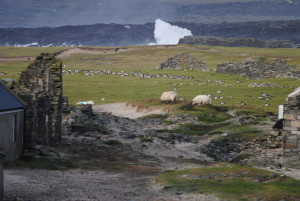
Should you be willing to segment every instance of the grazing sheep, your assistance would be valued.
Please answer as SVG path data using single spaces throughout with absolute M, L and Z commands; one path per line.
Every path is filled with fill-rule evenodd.
M 192 105 L 201 105 L 210 104 L 212 103 L 212 99 L 207 95 L 199 95 L 195 97 L 192 101 Z
M 288 95 L 288 97 L 295 97 L 299 95 L 300 93 L 300 87 L 298 87 L 295 91 Z
M 160 98 L 161 102 L 168 103 L 176 103 L 176 99 L 177 93 L 175 88 L 173 91 L 169 91 L 163 92 Z

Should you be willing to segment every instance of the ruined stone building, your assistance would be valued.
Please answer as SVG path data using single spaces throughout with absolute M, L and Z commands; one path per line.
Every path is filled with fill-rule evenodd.
M 288 96 L 286 104 L 283 107 L 283 119 L 284 117 L 283 124 L 283 154 L 284 166 L 292 168 L 295 168 L 300 169 L 300 95 L 299 91 L 296 90 L 296 91 Z
M 25 120 L 25 127 L 24 132 L 25 134 L 24 141 L 26 145 L 31 144 L 43 144 L 52 145 L 60 142 L 61 138 L 61 127 L 63 94 L 62 87 L 62 62 L 51 54 L 41 54 L 33 63 L 28 66 L 27 70 L 23 71 L 20 76 L 19 82 L 13 87 L 18 96 L 26 103 Z

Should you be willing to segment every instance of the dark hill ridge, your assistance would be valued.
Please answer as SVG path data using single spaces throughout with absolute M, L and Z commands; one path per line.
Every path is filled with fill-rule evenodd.
M 300 43 L 300 20 L 292 20 L 288 21 L 270 21 L 248 22 L 223 23 L 215 24 L 205 24 L 189 23 L 179 22 L 174 24 L 191 30 L 194 36 L 210 36 L 228 38 L 232 37 L 243 38 L 256 38 L 266 40 L 289 40 L 295 43 Z
M 233 0 L 202 0 L 129 0 L 53 0 L 49 1 L 43 0 L 0 0 L 0 27 L 4 28 L 21 27 L 55 27 L 69 25 L 83 25 L 100 23 L 137 24 L 143 24 L 149 22 L 154 22 L 155 19 L 160 18 L 166 21 L 175 21 L 203 23 L 237 22 L 275 20 L 289 20 L 300 19 L 300 0 Z
M 137 25 L 106 24 L 96 24 L 94 25 L 70 26 L 66 26 L 54 28 L 18 28 L 0 29 L 0 45 L 4 45 L 27 44 L 37 42 L 39 46 L 48 46 L 46 45 L 61 46 L 65 45 L 69 46 L 72 45 L 79 46 L 77 45 L 92 46 L 117 46 L 136 45 L 147 44 L 154 41 L 153 32 L 154 26 L 153 24 Z
M 41 46 L 48 45 L 60 46 L 64 44 L 70 45 L 99 46 L 115 46 L 138 45 L 144 45 L 155 41 L 153 34 L 154 30 L 154 23 L 148 23 L 141 25 L 132 25 L 128 24 L 124 25 L 118 24 L 102 24 L 75 26 L 65 26 L 54 28 L 18 28 L 0 29 L 0 45 L 5 45 L 26 44 L 36 42 Z M 171 23 L 191 30 L 194 36 L 207 36 L 229 38 L 235 37 L 238 38 L 255 38 L 263 40 L 288 40 L 296 44 L 300 44 L 300 20 L 293 20 L 291 21 L 281 21 L 249 22 L 230 23 L 208 24 L 177 22 Z

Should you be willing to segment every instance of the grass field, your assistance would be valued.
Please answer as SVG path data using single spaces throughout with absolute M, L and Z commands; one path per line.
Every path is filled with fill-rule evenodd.
M 283 177 L 274 173 L 245 166 L 241 166 L 233 164 L 220 163 L 217 167 L 213 167 L 179 170 L 169 170 L 158 176 L 155 182 L 163 184 L 174 190 L 192 193 L 210 194 L 214 194 L 221 198 L 221 200 L 237 200 L 241 201 L 252 200 L 266 200 L 264 201 L 282 200 L 291 201 L 300 199 L 300 194 L 299 190 L 300 186 L 300 181 L 287 177 Z
M 155 67 L 170 57 L 185 52 L 187 52 L 197 58 L 205 60 L 207 64 L 207 68 L 215 69 L 217 64 L 227 62 L 242 62 L 248 60 L 255 60 L 262 56 L 271 60 L 277 58 L 283 58 L 287 60 L 288 64 L 295 65 L 300 71 L 300 49 L 268 49 L 244 47 L 219 47 L 199 46 L 179 45 L 177 46 L 140 46 L 130 47 L 125 51 L 107 53 L 101 52 L 97 54 L 74 54 L 67 57 L 63 57 L 64 70 L 78 69 L 85 70 L 103 70 L 108 69 L 116 72 L 125 71 L 129 76 L 95 74 L 95 76 L 87 76 L 83 73 L 79 73 L 72 75 L 64 74 L 64 94 L 69 96 L 70 103 L 73 104 L 81 100 L 93 100 L 97 104 L 117 102 L 141 102 L 144 104 L 153 104 L 160 105 L 159 98 L 162 92 L 177 87 L 178 95 L 185 98 L 186 101 L 191 101 L 194 96 L 201 94 L 209 94 L 216 95 L 217 90 L 223 91 L 217 95 L 225 97 L 222 101 L 226 101 L 226 106 L 231 107 L 240 107 L 240 101 L 244 101 L 246 104 L 245 108 L 276 112 L 279 104 L 283 104 L 287 95 L 300 85 L 300 80 L 288 79 L 250 80 L 249 79 L 232 75 L 224 75 L 218 74 L 213 71 L 209 72 L 204 72 L 184 70 L 157 70 Z M 38 48 L 34 47 L 28 48 L 6 47 L 0 47 L 0 58 L 12 58 L 12 60 L 0 59 L 0 72 L 7 72 L 8 74 L 0 78 L 9 77 L 17 79 L 18 73 L 24 69 L 32 61 L 24 60 L 13 60 L 13 58 L 22 57 L 36 56 L 43 52 L 49 52 L 51 53 L 63 50 L 68 48 Z M 154 74 L 160 74 L 194 76 L 192 80 L 184 79 L 180 80 L 156 78 L 141 78 L 133 77 L 130 73 L 135 70 L 145 73 Z M 252 88 L 247 85 L 251 83 L 276 83 L 280 87 L 272 88 Z M 272 99 L 266 102 L 270 104 L 269 108 L 264 106 L 266 101 L 260 100 L 257 97 L 263 92 L 272 95 Z M 225 85 L 221 85 L 215 82 L 219 80 L 225 81 Z M 219 105 L 221 100 L 214 100 L 213 105 Z M 102 50 L 101 46 L 92 48 Z M 239 83 L 235 82 L 238 78 L 241 82 Z M 207 80 L 212 80 L 208 84 Z M 104 98 L 105 102 L 100 101 Z

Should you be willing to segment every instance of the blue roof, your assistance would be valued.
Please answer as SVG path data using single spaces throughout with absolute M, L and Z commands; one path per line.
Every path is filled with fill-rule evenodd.
M 3 111 L 16 109 L 25 108 L 25 106 L 23 102 L 15 95 L 5 86 L 1 83 L 0 84 L 0 111 Z

